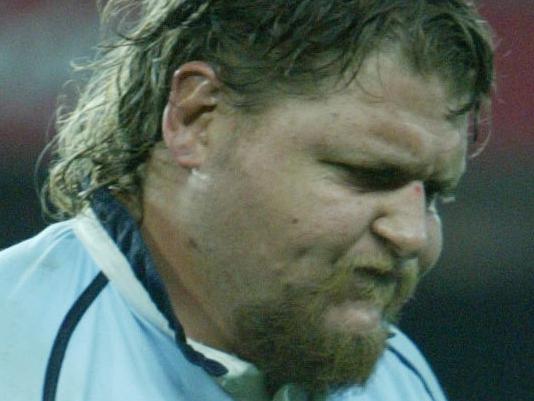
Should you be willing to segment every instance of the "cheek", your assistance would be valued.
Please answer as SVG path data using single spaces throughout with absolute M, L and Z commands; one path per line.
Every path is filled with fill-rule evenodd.
M 426 246 L 420 257 L 421 273 L 425 273 L 433 267 L 439 258 L 442 248 L 442 233 L 441 220 L 436 213 L 432 213 L 427 216 L 427 229 L 428 241 Z

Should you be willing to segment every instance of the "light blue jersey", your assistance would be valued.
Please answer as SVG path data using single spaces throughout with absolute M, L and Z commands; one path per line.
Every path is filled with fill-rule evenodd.
M 228 401 L 233 400 L 219 384 L 235 370 L 234 357 L 225 358 L 224 353 L 197 345 L 194 350 L 187 342 L 182 328 L 172 311 L 171 304 L 135 223 L 124 208 L 107 192 L 103 190 L 97 193 L 90 210 L 73 219 L 52 225 L 35 237 L 0 253 L 0 401 L 172 401 Z M 446 401 L 443 393 L 430 368 L 416 347 L 397 329 L 367 386 L 347 389 L 330 395 L 327 401 Z

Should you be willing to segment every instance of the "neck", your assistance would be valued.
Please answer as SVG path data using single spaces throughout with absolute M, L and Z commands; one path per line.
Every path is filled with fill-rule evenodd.
M 203 280 L 202 272 L 197 268 L 193 258 L 195 244 L 187 240 L 187 236 L 179 228 L 178 219 L 174 210 L 179 201 L 179 189 L 183 180 L 176 171 L 176 166 L 170 163 L 161 149 L 159 154 L 148 162 L 145 180 L 143 202 L 143 216 L 141 230 L 146 244 L 150 250 L 157 269 L 166 287 L 174 312 L 188 337 L 217 349 L 227 351 L 231 349 L 229 337 L 224 335 L 227 331 L 226 323 L 227 319 L 223 319 L 219 310 L 211 310 L 208 306 L 214 304 L 207 295 L 210 294 L 208 283 Z

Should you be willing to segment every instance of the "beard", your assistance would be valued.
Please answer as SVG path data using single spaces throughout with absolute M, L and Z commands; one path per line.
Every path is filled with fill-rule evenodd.
M 372 374 L 377 362 L 384 351 L 390 334 L 388 325 L 397 321 L 402 305 L 413 295 L 418 279 L 418 270 L 415 264 L 394 270 L 396 274 L 386 275 L 372 275 L 365 269 L 369 266 L 383 266 L 391 262 L 378 258 L 354 258 L 349 261 L 341 261 L 324 277 L 307 280 L 303 283 L 285 285 L 280 296 L 275 299 L 240 306 L 234 314 L 239 342 L 239 355 L 253 363 L 265 374 L 265 385 L 271 397 L 282 385 L 289 383 L 297 384 L 310 393 L 320 393 L 337 390 L 347 386 L 364 384 Z M 349 322 L 341 316 L 336 316 L 336 310 L 343 309 L 343 305 L 353 306 L 362 305 L 368 310 L 378 311 L 377 324 L 361 321 Z

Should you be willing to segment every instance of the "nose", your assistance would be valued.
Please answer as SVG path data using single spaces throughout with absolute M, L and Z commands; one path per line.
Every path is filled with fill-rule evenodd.
M 380 209 L 377 217 L 372 224 L 372 228 L 373 232 L 387 242 L 388 244 L 399 257 L 408 259 L 418 257 L 427 244 L 428 240 L 426 213 L 426 208 L 424 194 L 421 190 L 422 188 L 421 183 L 415 182 L 381 196 L 385 197 L 381 201 Z

